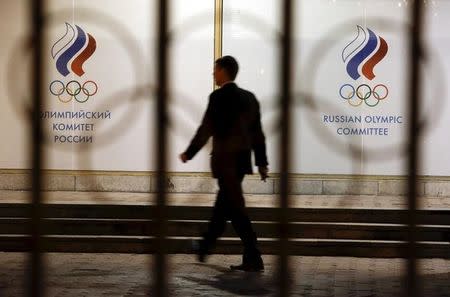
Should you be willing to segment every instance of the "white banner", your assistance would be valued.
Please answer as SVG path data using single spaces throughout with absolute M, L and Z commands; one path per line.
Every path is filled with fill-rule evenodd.
M 294 85 L 292 144 L 293 152 L 292 172 L 309 174 L 338 174 L 397 175 L 405 173 L 407 130 L 408 126 L 409 16 L 410 7 L 407 1 L 347 1 L 310 0 L 298 2 L 295 9 Z M 81 170 L 153 171 L 156 167 L 155 157 L 155 138 L 156 2 L 144 0 L 125 1 L 121 0 L 57 0 L 48 2 L 44 57 L 45 67 L 44 104 L 41 116 L 44 123 L 46 167 L 50 169 Z M 200 122 L 213 86 L 212 77 L 214 46 L 214 2 L 207 0 L 197 1 L 172 0 L 170 28 L 170 56 L 169 145 L 168 158 L 170 171 L 209 171 L 209 147 L 204 148 L 189 164 L 180 164 L 178 156 L 186 147 Z M 237 57 L 241 67 L 237 80 L 240 86 L 254 92 L 261 102 L 263 125 L 267 137 L 269 161 L 272 172 L 278 171 L 279 111 L 278 105 L 280 37 L 280 2 L 275 0 L 224 1 L 223 52 Z M 2 1 L 0 13 L 2 20 L 0 55 L 0 135 L 4 143 L 0 148 L 0 169 L 29 168 L 29 129 L 27 120 L 30 109 L 30 55 L 27 1 Z M 450 124 L 448 93 L 450 70 L 450 37 L 447 29 L 450 24 L 450 2 L 441 0 L 426 4 L 423 73 L 424 90 L 421 96 L 421 122 L 424 128 L 422 147 L 422 173 L 426 175 L 450 175 L 450 143 L 447 139 L 447 128 Z

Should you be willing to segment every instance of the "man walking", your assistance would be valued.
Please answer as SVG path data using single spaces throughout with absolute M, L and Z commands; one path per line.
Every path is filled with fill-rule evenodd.
M 218 238 L 223 234 L 227 220 L 231 220 L 233 227 L 243 243 L 244 249 L 242 264 L 235 266 L 231 266 L 231 269 L 249 271 L 264 271 L 264 266 L 260 252 L 257 247 L 257 238 L 245 208 L 245 202 L 242 191 L 242 182 L 245 174 L 252 174 L 251 153 L 253 149 L 255 156 L 255 162 L 259 169 L 261 179 L 265 181 L 268 172 L 265 139 L 261 124 L 259 103 L 252 93 L 240 88 L 234 83 L 239 67 L 237 62 L 232 56 L 225 56 L 216 60 L 213 74 L 215 82 L 220 88 L 211 93 L 208 106 L 201 124 L 186 151 L 179 156 L 184 163 L 193 158 L 198 151 L 205 145 L 209 137 L 213 136 L 213 147 L 211 155 L 211 168 L 213 176 L 218 179 L 219 188 L 212 216 L 207 231 L 199 244 L 198 251 L 199 260 L 203 262 Z

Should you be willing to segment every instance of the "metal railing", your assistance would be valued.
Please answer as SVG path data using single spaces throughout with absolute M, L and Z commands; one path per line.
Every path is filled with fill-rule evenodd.
M 158 174 L 157 215 L 156 219 L 158 232 L 156 238 L 156 246 L 155 279 L 154 290 L 155 296 L 159 296 L 164 297 L 168 296 L 167 275 L 167 269 L 165 245 L 165 241 L 167 225 L 166 223 L 167 219 L 165 203 L 166 162 L 167 142 L 167 103 L 166 99 L 169 91 L 168 85 L 167 48 L 167 35 L 168 11 L 169 1 L 159 0 L 158 3 L 159 12 L 158 21 L 158 47 L 157 54 L 158 58 L 157 63 L 158 74 L 157 91 L 157 113 L 156 117 L 157 135 L 157 166 Z
M 409 145 L 408 150 L 409 154 L 408 165 L 408 207 L 409 211 L 408 218 L 409 231 L 407 275 L 406 288 L 407 296 L 416 297 L 421 296 L 419 291 L 420 287 L 417 269 L 417 257 L 416 234 L 417 217 L 416 213 L 417 207 L 417 186 L 419 167 L 420 154 L 419 139 L 420 134 L 419 121 L 419 95 L 421 91 L 421 84 L 419 64 L 421 56 L 421 47 L 420 43 L 422 35 L 422 24 L 423 2 L 415 0 L 411 8 L 411 14 L 412 24 L 409 37 L 410 47 L 410 59 L 409 96 L 410 100 L 409 115 L 410 122 L 409 129 Z
M 32 21 L 34 49 L 33 56 L 33 92 L 34 96 L 32 118 L 32 180 L 32 206 L 30 231 L 31 239 L 29 295 L 35 297 L 45 296 L 44 278 L 45 268 L 43 258 L 43 231 L 41 227 L 42 166 L 44 158 L 42 151 L 42 127 L 41 118 L 43 70 L 42 55 L 45 0 L 31 0 L 30 17 Z M 158 44 L 157 57 L 158 65 L 157 112 L 155 116 L 157 129 L 158 191 L 157 210 L 156 260 L 154 264 L 155 282 L 150 296 L 168 296 L 168 284 L 165 241 L 167 228 L 165 197 L 167 137 L 167 99 L 170 88 L 168 78 L 168 35 L 167 28 L 170 0 L 158 0 Z M 282 49 L 280 59 L 280 103 L 282 110 L 280 125 L 282 133 L 279 150 L 280 158 L 280 212 L 279 221 L 280 231 L 279 268 L 278 283 L 280 296 L 289 296 L 289 285 L 287 213 L 289 207 L 288 194 L 288 185 L 290 157 L 290 110 L 292 95 L 292 56 L 291 52 L 292 42 L 293 0 L 283 0 L 280 4 L 283 8 L 283 29 L 280 47 Z M 408 220 L 409 234 L 408 264 L 405 296 L 416 297 L 420 296 L 417 268 L 416 227 L 417 193 L 416 186 L 420 155 L 418 138 L 420 134 L 418 120 L 419 109 L 418 99 L 421 89 L 421 83 L 419 65 L 421 54 L 420 39 L 421 41 L 423 6 L 422 1 L 416 1 L 411 5 L 410 62 L 409 95 L 410 99 L 409 154 L 408 170 L 409 180 L 409 216 Z
M 45 271 L 42 251 L 43 241 L 41 223 L 42 214 L 41 209 L 42 201 L 41 196 L 42 182 L 43 178 L 41 173 L 43 161 L 42 146 L 42 123 L 40 117 L 41 112 L 43 88 L 42 89 L 43 75 L 42 49 L 43 47 L 43 21 L 44 1 L 40 0 L 32 0 L 30 7 L 30 16 L 33 27 L 32 41 L 34 45 L 33 60 L 33 92 L 34 96 L 33 105 L 33 110 L 31 116 L 32 127 L 31 131 L 32 145 L 33 148 L 31 152 L 32 156 L 32 201 L 30 226 L 31 236 L 30 275 L 29 295 L 35 297 L 45 296 L 43 276 Z

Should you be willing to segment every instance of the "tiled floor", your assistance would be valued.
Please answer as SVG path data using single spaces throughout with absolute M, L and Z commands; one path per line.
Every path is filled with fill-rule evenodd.
M 150 273 L 152 261 L 151 256 L 145 255 L 115 254 L 46 254 L 47 275 L 46 288 L 47 296 L 56 297 L 137 296 L 149 296 L 150 284 L 153 280 Z M 292 273 L 291 290 L 292 296 L 313 296 L 318 297 L 333 296 L 337 297 L 354 296 L 370 296 L 389 297 L 402 296 L 405 286 L 403 279 L 406 261 L 399 259 L 334 258 L 326 257 L 291 257 L 289 261 Z M 241 257 L 236 256 L 214 255 L 209 257 L 207 264 L 199 264 L 192 255 L 169 255 L 171 296 L 276 296 L 278 291 L 276 279 L 277 271 L 277 257 L 265 256 L 266 269 L 264 273 L 247 273 L 230 271 L 228 265 L 238 263 Z M 24 287 L 26 266 L 26 255 L 17 253 L 0 253 L 0 297 L 13 297 L 26 296 Z M 420 270 L 423 282 L 423 297 L 441 297 L 450 296 L 450 260 L 430 259 L 421 261 Z

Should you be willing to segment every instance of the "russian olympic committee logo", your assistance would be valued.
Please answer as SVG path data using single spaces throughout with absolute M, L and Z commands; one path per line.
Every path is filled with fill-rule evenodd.
M 87 33 L 79 26 L 75 25 L 76 29 L 70 24 L 66 22 L 66 32 L 61 38 L 54 43 L 51 50 L 51 54 L 56 63 L 56 69 L 62 76 L 67 77 L 71 72 L 80 77 L 85 74 L 83 64 L 92 56 L 96 49 L 96 40 L 91 34 Z M 84 103 L 97 93 L 98 87 L 97 83 L 91 80 L 80 82 L 77 80 L 71 80 L 65 84 L 62 80 L 55 80 L 50 83 L 49 88 L 50 93 L 58 98 L 60 102 L 68 103 L 74 100 L 80 103 Z
M 373 31 L 367 28 L 367 32 L 362 26 L 357 26 L 358 32 L 356 38 L 345 47 L 342 52 L 342 59 L 346 66 L 346 71 L 351 78 L 356 81 L 362 76 L 371 81 L 377 76 L 374 73 L 374 68 L 386 55 L 388 51 L 388 44 L 381 36 L 377 36 Z M 352 106 L 360 106 L 363 102 L 370 107 L 374 107 L 387 98 L 389 94 L 389 88 L 384 84 L 377 84 L 374 86 L 364 83 L 355 86 L 349 83 L 341 85 L 339 92 L 340 97 L 348 102 Z

